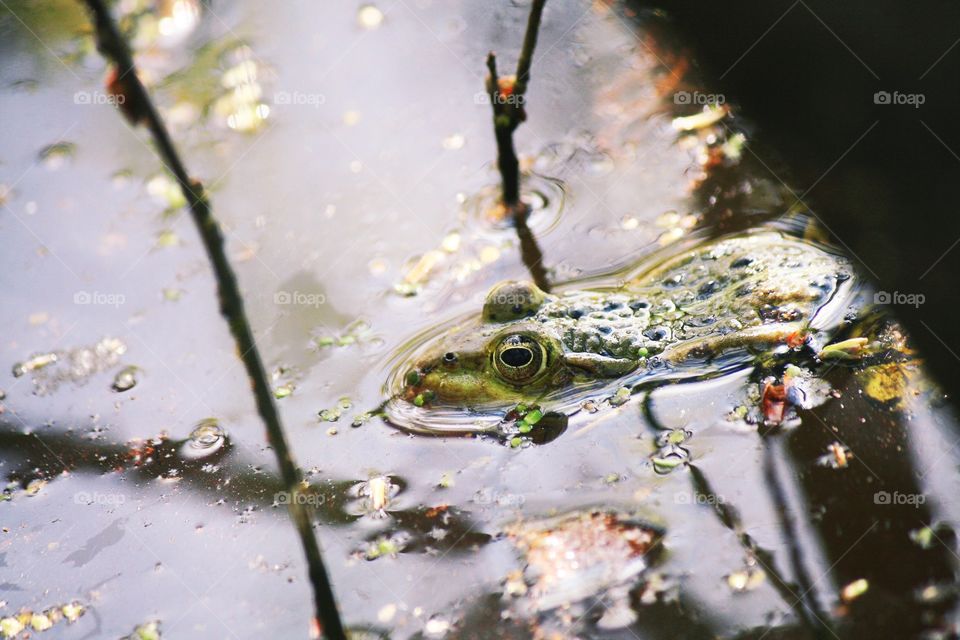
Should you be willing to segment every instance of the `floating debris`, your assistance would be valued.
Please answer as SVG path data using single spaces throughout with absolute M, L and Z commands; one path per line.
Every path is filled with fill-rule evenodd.
M 149 621 L 136 627 L 132 633 L 121 640 L 161 640 L 161 633 L 159 621 Z
M 787 392 L 784 384 L 775 384 L 771 378 L 764 382 L 761 398 L 761 409 L 765 426 L 778 426 L 783 422 L 785 413 L 787 406 Z
M 519 448 L 533 444 L 542 444 L 554 440 L 566 430 L 568 419 L 565 414 L 553 412 L 544 412 L 539 405 L 521 403 L 508 412 L 499 425 L 499 433 L 511 448 Z M 417 406 L 417 397 L 429 395 L 432 400 L 433 391 L 426 391 L 414 397 L 413 404 Z M 411 375 L 419 377 L 418 372 L 412 371 L 408 375 L 408 383 Z
M 609 400 L 610 404 L 615 407 L 620 406 L 628 402 L 631 396 L 631 391 L 629 387 L 620 387 L 613 396 Z
M 370 412 L 365 412 L 354 417 L 351 423 L 351 427 L 356 428 L 360 427 L 367 423 L 375 414 Z
M 401 492 L 401 484 L 389 475 L 374 475 L 367 480 L 354 485 L 347 494 L 355 498 L 348 511 L 355 515 L 368 515 L 380 518 L 386 517 L 388 509 L 393 498 Z
M 655 472 L 661 475 L 664 475 L 683 465 L 687 462 L 688 457 L 676 452 L 672 452 L 665 456 L 655 455 L 651 460 L 653 464 Z
M 851 602 L 866 593 L 869 588 L 869 582 L 865 579 L 861 578 L 850 583 L 843 587 L 840 594 L 841 600 L 846 603 Z
M 313 336 L 312 343 L 319 349 L 323 349 L 333 347 L 346 347 L 356 345 L 368 346 L 381 344 L 382 340 L 374 334 L 371 325 L 364 320 L 360 319 L 353 322 L 345 328 L 344 332 L 338 335 Z
M 41 369 L 58 361 L 58 353 L 49 353 L 36 355 L 25 361 L 14 365 L 12 372 L 15 377 L 20 377 L 27 373 Z
M 68 351 L 55 351 L 33 355 L 27 360 L 14 365 L 13 374 L 16 378 L 31 373 L 36 394 L 42 395 L 54 391 L 63 382 L 82 383 L 95 374 L 115 366 L 126 351 L 126 345 L 119 339 L 108 337 L 89 347 L 83 347 Z
M 868 338 L 862 337 L 848 339 L 837 343 L 825 346 L 816 356 L 822 360 L 835 359 L 842 359 L 851 360 L 860 358 L 869 342 Z
M 516 583 L 510 591 L 522 597 L 524 609 L 542 612 L 593 598 L 614 602 L 629 593 L 619 588 L 631 586 L 648 566 L 647 554 L 655 547 L 662 533 L 619 513 L 593 510 L 564 515 L 546 520 L 523 522 L 507 528 L 506 534 L 523 556 L 525 584 L 530 588 L 520 589 Z
M 858 379 L 862 382 L 864 393 L 873 400 L 879 403 L 888 405 L 896 409 L 904 409 L 908 398 L 907 392 L 910 380 L 917 376 L 918 371 L 915 365 L 899 362 L 893 362 L 868 367 L 857 375 Z
M 399 553 L 403 551 L 409 540 L 409 536 L 402 532 L 397 532 L 392 534 L 379 537 L 372 541 L 362 550 L 357 553 L 369 562 L 385 556 L 396 557 Z
M 30 637 L 29 630 L 37 632 L 43 632 L 52 628 L 63 619 L 68 625 L 75 622 L 85 613 L 85 606 L 75 601 L 64 605 L 52 607 L 41 612 L 35 612 L 28 610 L 23 610 L 15 615 L 0 618 L 0 634 L 5 640 L 14 638 L 24 631 L 28 631 L 22 638 Z
M 850 449 L 841 443 L 837 442 L 832 442 L 827 448 L 828 452 L 819 458 L 817 462 L 819 465 L 836 469 L 848 468 L 850 460 L 854 457 Z
M 674 118 L 672 122 L 673 128 L 679 131 L 687 132 L 705 128 L 717 123 L 724 119 L 729 114 L 729 109 L 724 105 L 707 105 L 702 112 L 688 116 Z
M 338 421 L 344 412 L 352 408 L 353 404 L 349 397 L 344 396 L 340 398 L 335 406 L 331 408 L 320 410 L 318 413 L 320 420 L 324 422 L 334 422 Z

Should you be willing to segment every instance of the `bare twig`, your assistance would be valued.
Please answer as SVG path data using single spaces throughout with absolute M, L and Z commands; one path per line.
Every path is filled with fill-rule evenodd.
M 528 84 L 534 49 L 535 49 L 543 10 L 546 0 L 534 0 L 528 22 L 520 57 L 518 61 L 517 74 L 517 90 L 521 95 L 525 94 L 526 89 Z
M 498 166 L 502 180 L 502 203 L 509 213 L 516 217 L 527 210 L 520 198 L 520 185 L 519 164 L 513 142 L 513 132 L 526 118 L 524 107 L 525 94 L 529 81 L 532 61 L 543 10 L 546 0 L 534 0 L 529 16 L 523 45 L 519 59 L 516 75 L 500 77 L 497 73 L 496 58 L 494 52 L 488 53 L 487 62 L 489 72 L 487 87 L 491 102 L 494 118 L 494 126 L 498 151 Z
M 346 638 L 309 515 L 304 505 L 295 499 L 302 477 L 286 439 L 241 297 L 237 280 L 224 251 L 224 240 L 218 223 L 212 214 L 208 200 L 200 183 L 190 179 L 165 126 L 146 90 L 138 77 L 129 48 L 102 0 L 84 0 L 94 18 L 97 46 L 102 55 L 116 66 L 111 89 L 122 91 L 128 104 L 123 111 L 131 121 L 144 123 L 151 133 L 161 159 L 174 176 L 189 205 L 191 213 L 213 268 L 218 287 L 220 310 L 227 321 L 253 389 L 259 414 L 266 428 L 268 441 L 275 453 L 284 485 L 289 493 L 288 507 L 297 529 L 305 553 L 314 594 L 316 632 L 334 640 Z

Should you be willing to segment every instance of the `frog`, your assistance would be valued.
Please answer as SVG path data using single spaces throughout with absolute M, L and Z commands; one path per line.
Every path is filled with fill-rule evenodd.
M 776 229 L 759 229 L 706 240 L 668 255 L 648 260 L 638 272 L 612 285 L 578 288 L 549 293 L 526 281 L 502 281 L 489 291 L 479 312 L 459 319 L 430 337 L 394 371 L 387 420 L 415 431 L 443 433 L 457 430 L 454 420 L 426 420 L 424 414 L 443 415 L 500 416 L 520 403 L 534 403 L 565 410 L 602 388 L 633 388 L 641 381 L 671 379 L 745 367 L 765 354 L 799 348 L 812 339 L 825 340 L 841 326 L 857 280 L 848 259 L 831 248 Z

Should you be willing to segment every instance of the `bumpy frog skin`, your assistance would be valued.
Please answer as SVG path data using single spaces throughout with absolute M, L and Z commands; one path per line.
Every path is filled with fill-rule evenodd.
M 592 389 L 615 380 L 624 385 L 660 371 L 679 369 L 686 363 L 701 363 L 732 353 L 762 352 L 783 344 L 792 333 L 803 332 L 852 276 L 845 260 L 814 245 L 772 230 L 715 240 L 668 259 L 618 288 L 571 291 L 556 295 L 545 294 L 529 282 L 507 282 L 496 285 L 488 295 L 481 314 L 435 337 L 398 371 L 392 391 L 396 400 L 409 402 L 426 409 L 453 408 L 485 413 L 509 409 L 519 402 L 542 402 L 569 396 L 572 390 Z M 833 314 L 825 323 L 837 324 L 839 314 Z

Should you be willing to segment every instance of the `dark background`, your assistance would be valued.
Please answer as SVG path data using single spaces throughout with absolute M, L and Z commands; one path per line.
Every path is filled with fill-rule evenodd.
M 658 0 L 633 5 L 661 9 L 693 46 L 692 53 L 711 90 L 721 92 L 759 127 L 757 138 L 784 161 L 789 170 L 772 156 L 763 160 L 796 191 L 883 292 L 924 295 L 922 306 L 894 305 L 895 313 L 904 321 L 942 386 L 954 396 L 960 388 L 960 343 L 956 336 L 956 280 L 960 265 L 960 218 L 957 211 L 960 161 L 960 3 L 943 1 L 748 0 L 733 2 L 705 2 L 689 0 Z M 881 91 L 923 95 L 923 105 L 875 103 L 874 95 Z

